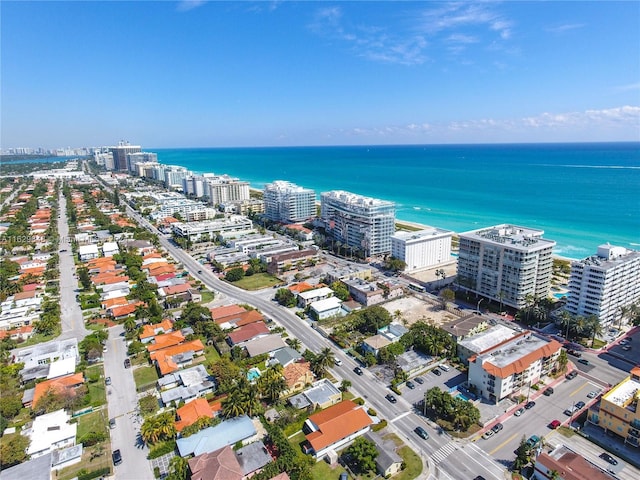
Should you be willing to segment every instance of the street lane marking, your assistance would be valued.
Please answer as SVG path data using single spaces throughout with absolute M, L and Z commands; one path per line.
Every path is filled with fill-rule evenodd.
M 513 440 L 519 433 L 514 433 L 513 435 L 506 440 L 501 444 L 496 447 L 496 448 L 489 452 L 489 455 L 492 456 L 499 450 L 503 448 L 506 444 Z
M 412 412 L 408 411 L 400 415 L 389 421 L 389 423 L 393 423 L 398 420 L 410 414 Z
M 580 392 L 580 390 L 584 389 L 585 387 L 589 385 L 589 383 L 587 382 L 580 387 L 573 391 L 570 395 L 571 398 L 573 396 Z

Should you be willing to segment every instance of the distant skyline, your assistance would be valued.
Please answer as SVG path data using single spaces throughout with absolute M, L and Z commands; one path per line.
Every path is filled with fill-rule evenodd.
M 640 2 L 340 2 L 210 2 L 196 0 L 176 2 L 32 2 L 2 1 L 0 5 L 1 64 L 0 148 L 114 145 L 121 139 L 148 148 L 400 144 L 640 141 Z

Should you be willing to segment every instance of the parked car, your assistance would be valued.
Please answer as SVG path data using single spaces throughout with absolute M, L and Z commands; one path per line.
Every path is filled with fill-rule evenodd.
M 491 430 L 487 430 L 482 436 L 483 439 L 487 439 L 493 436 L 495 433 L 494 431 L 490 429 Z
M 521 407 L 522 408 L 520 408 L 514 412 L 514 415 L 517 416 L 521 416 L 525 411 L 525 409 Z
M 631 350 L 632 347 L 631 346 L 627 344 L 622 347 L 622 350 L 627 351 Z
M 578 363 L 584 364 L 585 365 L 589 365 L 589 361 L 585 359 L 581 358 L 579 360 L 578 358 Z
M 116 424 L 116 422 L 115 418 L 111 418 L 109 421 L 109 426 L 111 429 L 115 428 Z
M 555 429 L 559 427 L 561 424 L 561 422 L 559 420 L 555 419 L 551 422 L 550 422 L 549 426 L 551 429 Z
M 438 369 L 433 369 L 432 372 L 437 376 L 441 376 L 442 372 Z
M 617 465 L 618 463 L 618 461 L 613 457 L 609 454 L 605 452 L 604 452 L 598 456 L 602 459 L 603 459 L 612 465 Z
M 492 427 L 492 431 L 495 433 L 497 433 L 501 431 L 504 428 L 502 423 L 498 423 Z
M 590 391 L 587 395 L 588 398 L 595 398 L 599 393 L 599 391 L 597 391 L 593 390 L 595 391 Z
M 391 394 L 387 394 L 385 397 L 388 401 L 392 403 L 396 403 L 397 401 L 397 399 Z
M 424 381 L 421 377 L 417 377 L 413 380 L 417 383 L 421 385 L 425 382 Z
M 568 373 L 565 378 L 568 380 L 570 380 L 574 378 L 579 374 L 575 370 Z
M 578 410 L 579 410 L 583 408 L 584 408 L 585 404 L 585 402 L 581 401 L 580 401 L 575 404 L 575 405 Z
M 363 375 L 363 370 L 359 367 L 355 367 L 354 370 L 355 373 L 360 376 Z
M 112 457 L 114 465 L 116 465 L 116 466 L 122 463 L 122 458 L 121 453 L 119 449 L 117 449 L 112 452 Z
M 128 359 L 127 357 L 124 361 L 124 367 L 126 368 L 130 368 L 131 364 L 129 357 Z
M 442 364 L 438 367 L 442 370 L 442 371 L 447 372 L 451 369 L 450 368 L 448 365 Z
M 583 355 L 581 353 L 575 350 L 571 349 L 570 349 L 566 351 L 568 354 L 574 356 L 578 358 L 579 358 Z
M 533 435 L 526 441 L 527 445 L 531 448 L 533 448 L 538 445 L 538 444 L 540 441 L 540 437 L 537 436 L 537 435 Z
M 553 387 L 549 387 L 543 391 L 543 393 L 545 396 L 549 396 L 553 394 L 554 392 L 554 391 Z
M 576 405 L 572 405 L 571 407 L 567 408 L 564 412 L 565 415 L 570 416 L 578 410 L 578 409 Z
M 406 386 L 410 389 L 415 389 L 415 384 L 411 381 L 407 381 L 406 384 Z
M 414 431 L 422 438 L 426 440 L 429 439 L 429 435 L 428 433 L 423 427 L 419 426 L 417 427 L 416 427 Z
M 105 383 L 107 386 L 112 384 L 111 379 L 110 377 L 106 377 L 105 382 Z
M 628 344 L 628 340 L 626 339 L 622 339 L 619 343 L 619 345 L 626 345 Z
M 536 403 L 534 401 L 530 401 L 523 407 L 528 410 L 534 407 Z

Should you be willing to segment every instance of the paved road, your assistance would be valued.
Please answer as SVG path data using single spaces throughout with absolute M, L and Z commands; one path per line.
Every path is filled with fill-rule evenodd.
M 334 366 L 332 370 L 336 378 L 350 380 L 355 393 L 360 395 L 384 418 L 388 419 L 390 428 L 400 435 L 406 443 L 412 446 L 415 451 L 420 453 L 424 461 L 431 457 L 431 465 L 437 465 L 438 472 L 444 472 L 444 476 L 453 479 L 472 478 L 481 473 L 487 479 L 504 479 L 504 468 L 487 456 L 478 448 L 465 442 L 452 441 L 446 434 L 438 435 L 437 431 L 426 423 L 424 419 L 413 412 L 413 406 L 400 397 L 397 404 L 392 404 L 385 399 L 385 395 L 391 392 L 367 370 L 363 376 L 359 376 L 353 372 L 356 362 L 313 329 L 307 323 L 279 304 L 243 290 L 222 281 L 181 249 L 176 246 L 136 212 L 128 207 L 128 213 L 140 224 L 158 235 L 162 246 L 196 278 L 200 280 L 210 289 L 256 307 L 265 315 L 283 326 L 307 348 L 315 352 L 329 346 L 333 349 L 336 357 L 342 360 L 342 366 Z M 420 439 L 413 431 L 417 425 L 423 425 L 429 432 L 431 438 L 427 441 Z M 430 472 L 426 463 L 422 478 L 427 478 Z
M 109 338 L 106 345 L 107 351 L 104 355 L 104 362 L 105 376 L 111 377 L 111 385 L 107 387 L 107 393 L 109 418 L 116 418 L 116 427 L 110 430 L 112 450 L 120 449 L 123 462 L 114 468 L 117 480 L 150 480 L 154 478 L 150 463 L 146 458 L 149 452 L 148 448 L 139 441 L 139 432 L 141 420 L 138 414 L 138 397 L 132 371 L 124 368 L 124 360 L 126 356 L 127 347 L 123 337 L 124 330 L 122 324 L 109 328 Z

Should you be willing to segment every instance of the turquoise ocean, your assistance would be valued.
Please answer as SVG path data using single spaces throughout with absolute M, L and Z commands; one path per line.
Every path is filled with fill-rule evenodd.
M 331 190 L 342 190 L 395 202 L 397 219 L 462 232 L 501 223 L 510 223 L 544 230 L 544 237 L 556 241 L 555 254 L 571 258 L 581 258 L 595 253 L 598 246 L 607 242 L 633 249 L 640 249 L 640 143 L 618 143 L 388 146 L 148 149 L 157 153 L 160 163 L 178 165 L 199 173 L 228 174 L 249 182 L 254 189 L 276 180 L 287 180 L 320 193 Z

